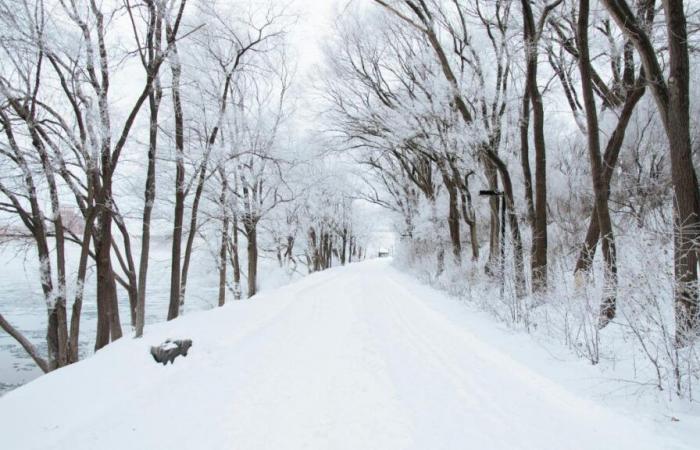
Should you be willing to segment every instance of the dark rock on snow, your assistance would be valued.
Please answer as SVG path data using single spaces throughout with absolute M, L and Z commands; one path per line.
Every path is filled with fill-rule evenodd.
M 169 362 L 172 364 L 177 356 L 187 356 L 188 351 L 192 345 L 192 340 L 188 339 L 182 340 L 172 340 L 168 339 L 158 346 L 152 346 L 150 352 L 156 362 L 165 365 Z

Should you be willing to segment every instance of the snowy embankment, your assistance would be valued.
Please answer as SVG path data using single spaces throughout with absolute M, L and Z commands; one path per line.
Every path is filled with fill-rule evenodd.
M 27 252 L 21 241 L 0 245 L 0 260 L 5 263 L 4 271 L 0 271 L 0 293 L 2 297 L 2 314 L 36 345 L 42 354 L 46 355 L 46 306 L 40 286 L 39 275 L 36 269 L 39 264 L 33 252 Z M 187 293 L 187 300 L 181 308 L 185 315 L 198 311 L 216 308 L 218 291 L 218 271 L 216 266 L 215 249 L 208 248 L 205 241 L 196 241 L 192 257 Z M 166 319 L 169 304 L 171 247 L 168 237 L 155 237 L 151 244 L 146 309 L 146 325 L 155 324 Z M 9 391 L 40 376 L 42 372 L 12 337 L 0 330 L 0 397 Z M 87 278 L 80 328 L 80 359 L 92 356 L 95 339 L 97 307 L 96 303 L 94 271 L 89 271 Z M 259 268 L 259 285 L 264 291 L 287 284 L 303 275 L 299 273 L 291 273 L 279 267 L 276 261 L 262 259 Z M 128 294 L 118 285 L 122 326 L 125 334 L 131 333 L 129 323 Z M 79 260 L 79 247 L 72 246 L 67 248 L 68 274 L 75 274 L 78 268 L 73 265 Z M 68 299 L 73 302 L 75 284 L 72 280 L 68 286 Z M 134 237 L 132 242 L 135 247 L 140 247 L 140 241 Z M 227 299 L 232 300 L 232 292 L 227 292 Z M 248 287 L 243 279 L 243 292 Z M 245 260 L 245 251 L 240 256 Z
M 679 423 L 662 414 L 617 401 L 613 407 L 585 389 L 596 371 L 580 362 L 558 362 L 526 336 L 503 331 L 488 318 L 394 270 L 386 261 L 370 261 L 311 275 L 291 285 L 216 310 L 190 314 L 176 321 L 149 326 L 143 340 L 123 339 L 83 361 L 43 377 L 0 398 L 0 433 L 3 449 L 226 449 L 465 449 L 691 449 L 696 447 L 700 421 L 690 414 L 678 415 Z M 190 338 L 194 343 L 188 355 L 165 367 L 152 361 L 148 348 L 168 338 Z

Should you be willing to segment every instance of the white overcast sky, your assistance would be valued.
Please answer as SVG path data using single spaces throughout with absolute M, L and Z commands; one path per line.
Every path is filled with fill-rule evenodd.
M 292 35 L 292 41 L 297 50 L 299 56 L 298 65 L 301 73 L 307 70 L 320 60 L 321 54 L 320 44 L 332 31 L 332 24 L 337 13 L 340 7 L 350 0 L 295 0 L 293 6 L 299 13 L 299 21 Z
M 304 84 L 313 83 L 318 66 L 322 64 L 322 44 L 325 39 L 333 36 L 335 18 L 352 3 L 359 4 L 369 4 L 370 0 L 294 0 L 293 7 L 299 15 L 299 20 L 291 37 L 292 44 L 298 57 L 297 64 L 297 82 Z M 362 213 L 373 226 L 366 249 L 371 255 L 375 255 L 379 248 L 393 249 L 396 239 L 395 233 L 392 231 L 391 218 L 385 211 L 378 207 L 364 202 L 360 202 L 355 206 L 360 208 Z M 316 127 L 314 109 L 304 111 L 303 107 L 297 114 L 297 119 L 302 127 L 312 129 Z

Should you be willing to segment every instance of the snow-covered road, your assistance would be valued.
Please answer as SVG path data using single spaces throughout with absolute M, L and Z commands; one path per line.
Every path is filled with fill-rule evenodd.
M 635 449 L 685 448 L 617 413 L 569 391 L 542 374 L 532 370 L 432 307 L 425 297 L 427 289 L 391 267 L 386 261 L 371 261 L 312 275 L 294 284 L 218 310 L 193 314 L 171 323 L 152 326 L 142 340 L 125 339 L 81 363 L 39 379 L 0 398 L 0 447 L 7 450 L 36 449 L 275 449 L 380 449 L 537 449 Z M 147 349 L 167 337 L 194 339 L 190 355 L 166 367 L 154 364 Z

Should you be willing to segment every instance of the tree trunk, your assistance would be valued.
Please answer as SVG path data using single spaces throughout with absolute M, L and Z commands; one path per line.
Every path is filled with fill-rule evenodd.
M 233 271 L 233 292 L 235 300 L 241 300 L 241 295 L 240 278 L 241 278 L 239 257 L 238 250 L 238 225 L 237 214 L 234 212 L 233 221 L 233 240 L 230 252 Z
M 311 258 L 310 271 L 315 272 L 320 270 L 320 254 L 317 236 L 315 228 L 311 226 L 308 233 L 311 246 L 311 251 L 312 253 Z
M 438 163 L 442 176 L 444 185 L 447 191 L 449 200 L 448 205 L 448 226 L 452 248 L 453 257 L 456 264 L 461 264 L 461 246 L 460 223 L 459 198 L 457 183 L 461 180 L 452 180 L 444 162 Z
M 494 273 L 494 269 L 498 266 L 500 239 L 499 203 L 496 197 L 489 197 L 490 219 L 489 250 L 488 260 L 485 267 L 486 273 Z M 489 185 L 489 190 L 498 191 L 498 173 L 491 159 L 485 160 L 486 170 L 486 175 Z
M 181 285 L 181 258 L 182 236 L 184 218 L 185 188 L 184 141 L 184 118 L 180 92 L 181 66 L 177 49 L 175 38 L 169 25 L 166 29 L 168 43 L 172 46 L 171 57 L 172 89 L 175 129 L 176 172 L 175 179 L 175 197 L 173 231 L 171 258 L 171 267 L 169 313 L 177 316 L 179 312 L 179 305 L 184 301 Z
M 253 297 L 257 291 L 257 261 L 258 257 L 257 238 L 257 224 L 247 218 L 244 222 L 246 230 L 248 259 L 248 298 Z
M 513 242 L 513 248 L 515 268 L 515 284 L 516 296 L 521 299 L 525 294 L 526 286 L 524 270 L 523 247 L 517 215 L 515 208 L 512 182 L 506 165 L 493 151 L 487 148 L 482 149 L 493 162 L 499 173 L 503 182 L 503 190 L 505 195 L 507 219 Z
M 218 302 L 218 306 L 223 306 L 225 303 L 226 281 L 227 275 L 227 245 L 229 221 L 228 216 L 225 216 L 222 221 L 222 233 L 219 256 L 219 283 Z
M 448 187 L 449 203 L 448 223 L 450 234 L 453 254 L 455 262 L 459 265 L 461 262 L 461 248 L 460 225 L 460 215 L 458 205 L 458 196 L 456 187 L 452 184 L 450 189 Z
M 327 230 L 323 235 L 323 247 L 324 251 L 323 264 L 323 270 L 330 268 L 332 265 L 332 242 L 330 234 Z
M 95 342 L 95 350 L 101 349 L 111 341 L 121 337 L 121 329 L 118 310 L 114 310 L 116 299 L 116 286 L 111 261 L 112 227 L 112 220 L 111 177 L 105 173 L 96 203 L 99 210 L 98 217 L 98 230 L 96 238 L 97 300 L 97 332 Z
M 30 199 L 35 219 L 35 226 L 33 231 L 38 247 L 42 283 L 47 304 L 48 321 L 47 334 L 47 341 L 49 348 L 49 371 L 66 365 L 68 340 L 67 333 L 66 288 L 65 239 L 60 207 L 60 203 L 54 170 L 35 119 L 35 108 L 21 108 L 16 102 L 10 101 L 14 109 L 25 122 L 30 135 L 32 144 L 38 155 L 48 186 L 56 248 L 57 285 L 53 286 L 48 243 L 48 234 L 43 224 L 44 217 L 35 199 Z M 29 170 L 23 158 L 18 157 L 24 170 Z M 37 77 L 40 76 L 41 61 L 42 55 L 40 54 Z M 36 227 L 38 222 L 42 222 L 41 226 Z M 32 180 L 32 193 L 34 193 Z M 14 138 L 8 135 L 10 139 Z
M 138 288 L 137 273 L 131 249 L 132 248 L 130 235 L 122 217 L 116 209 L 113 213 L 113 220 L 122 235 L 125 252 L 123 257 L 115 240 L 112 241 L 112 250 L 115 254 L 119 263 L 127 277 L 129 283 L 123 283 L 123 287 L 127 290 L 129 301 L 131 325 L 135 328 L 136 324 L 136 320 L 138 299 Z
M 428 199 L 430 203 L 431 211 L 431 217 L 430 219 L 433 225 L 433 230 L 436 241 L 436 277 L 441 276 L 444 271 L 444 252 L 445 254 L 442 238 L 440 232 L 439 221 L 438 217 L 436 199 L 433 197 L 429 197 Z
M 608 206 L 608 191 L 603 174 L 603 164 L 600 153 L 599 132 L 597 113 L 594 96 L 588 45 L 588 28 L 589 4 L 588 0 L 580 0 L 577 34 L 579 53 L 579 64 L 586 117 L 588 144 L 595 199 L 595 204 L 602 243 L 602 249 L 605 262 L 605 282 L 600 313 L 599 326 L 604 327 L 615 317 L 616 311 L 617 270 L 615 241 Z
M 675 195 L 675 230 L 674 269 L 676 281 L 675 292 L 676 310 L 676 337 L 679 344 L 684 345 L 692 339 L 700 328 L 700 309 L 698 305 L 698 252 L 700 248 L 700 194 L 698 190 L 698 181 L 693 162 L 690 135 L 689 96 L 690 69 L 689 62 L 687 28 L 683 0 L 664 0 L 664 5 L 669 46 L 670 60 L 668 91 L 668 118 L 666 130 L 669 140 L 671 159 L 671 172 Z
M 180 307 L 184 305 L 189 267 L 194 241 L 196 235 L 198 218 L 198 210 L 206 178 L 206 174 L 208 159 L 208 155 L 205 155 L 205 159 L 200 167 L 199 175 L 191 212 L 190 227 L 186 244 L 183 264 L 181 274 L 181 288 L 178 302 L 171 302 L 169 306 L 168 321 L 178 317 L 180 311 Z
M 604 155 L 603 174 L 603 180 L 608 197 L 609 197 L 610 185 L 612 177 L 624 139 L 627 127 L 632 116 L 636 106 L 643 96 L 645 91 L 645 82 L 642 77 L 627 95 L 625 102 L 619 117 L 618 122 L 612 135 L 608 141 Z M 575 267 L 574 274 L 585 272 L 590 270 L 595 255 L 600 233 L 597 211 L 595 204 L 589 221 L 589 225 L 585 239 Z
M 46 339 L 48 351 L 47 366 L 49 372 L 61 366 L 61 347 L 60 316 L 65 314 L 65 305 L 62 312 L 60 306 L 56 300 L 52 277 L 50 258 L 50 253 L 46 237 L 47 233 L 43 223 L 43 214 L 39 213 L 41 220 L 36 220 L 34 233 L 40 265 L 40 277 L 42 286 L 42 290 L 47 308 L 47 319 L 48 323 L 46 333 Z M 29 352 L 29 349 L 20 341 L 24 348 Z
M 142 236 L 137 293 L 136 315 L 135 326 L 135 337 L 142 337 L 145 323 L 145 306 L 147 283 L 147 277 L 150 248 L 150 231 L 151 217 L 156 195 L 156 158 L 158 131 L 158 117 L 162 92 L 159 81 L 157 79 L 149 95 L 149 107 L 150 111 L 149 126 L 149 143 L 147 173 L 144 197 L 144 205 L 142 223 Z
M 211 151 L 215 143 L 220 130 L 221 123 L 228 104 L 228 98 L 233 72 L 229 72 L 225 78 L 219 109 L 219 115 L 217 121 L 208 138 L 204 155 L 203 160 L 200 166 L 200 171 L 192 207 L 190 228 L 187 241 L 181 275 L 181 285 L 179 302 L 175 302 L 171 300 L 169 307 L 168 320 L 171 320 L 179 315 L 179 310 L 180 306 L 184 305 L 189 266 L 193 244 L 197 229 L 197 219 L 198 209 L 206 178 L 208 163 Z
M 285 264 L 295 263 L 293 253 L 294 246 L 295 240 L 294 236 L 290 235 L 288 236 L 287 237 L 287 243 L 285 251 Z M 351 261 L 351 258 L 349 254 L 349 261 Z
M 519 123 L 520 135 L 521 152 L 520 156 L 523 173 L 524 181 L 525 198 L 528 212 L 528 221 L 534 229 L 534 219 L 535 215 L 532 185 L 532 178 L 529 159 L 529 133 L 530 111 L 530 102 L 529 83 L 525 82 L 525 91 L 522 98 L 521 115 Z
M 222 184 L 220 199 L 220 203 L 222 215 L 222 220 L 221 237 L 219 257 L 219 282 L 218 305 L 222 307 L 225 303 L 226 284 L 227 272 L 227 248 L 228 240 L 229 218 L 226 201 L 226 194 L 228 187 L 225 173 L 221 170 Z
M 535 147 L 535 177 L 534 222 L 532 240 L 532 253 L 531 262 L 533 291 L 537 292 L 547 288 L 547 207 L 546 202 L 547 198 L 546 161 L 546 151 L 544 133 L 544 113 L 542 99 L 537 82 L 538 58 L 538 43 L 537 32 L 533 15 L 529 0 L 522 0 L 524 27 L 525 54 L 527 63 L 526 78 L 527 86 L 526 90 L 532 104 L 534 141 Z M 522 104 L 525 105 L 525 98 Z
M 51 202 L 51 210 L 53 218 L 54 232 L 56 249 L 57 285 L 53 287 L 49 301 L 47 338 L 51 345 L 55 357 L 49 358 L 50 369 L 66 366 L 68 359 L 68 346 L 66 300 L 66 274 L 65 251 L 65 240 L 63 224 L 61 214 L 59 196 L 53 169 L 45 148 L 41 141 L 32 119 L 29 125 L 30 131 L 34 145 L 39 154 L 42 165 L 49 189 L 49 195 Z M 51 268 L 46 264 L 44 276 L 51 277 Z M 49 258 L 48 252 L 44 257 Z
M 68 364 L 79 361 L 79 337 L 80 323 L 84 290 L 84 283 L 87 271 L 88 260 L 94 224 L 95 208 L 92 204 L 91 194 L 89 194 L 87 204 L 89 205 L 85 217 L 85 226 L 81 246 L 81 250 L 77 276 L 75 297 L 71 312 L 70 329 L 68 349 Z M 90 185 L 87 190 L 91 190 Z
M 65 246 L 64 233 L 60 210 L 57 197 L 57 192 L 54 185 L 51 189 L 55 198 L 51 201 L 56 205 L 53 210 L 54 218 L 54 230 L 56 246 L 57 274 L 57 284 L 54 303 L 54 307 L 52 312 L 50 322 L 55 320 L 55 331 L 57 342 L 57 367 L 62 367 L 68 364 L 68 323 L 66 307 L 66 276 L 65 253 Z
M 343 228 L 341 236 L 341 248 L 340 259 L 341 265 L 345 265 L 346 263 L 346 249 L 348 244 L 347 240 L 348 241 L 347 237 L 348 233 L 347 228 Z
M 476 220 L 472 202 L 471 194 L 469 190 L 469 176 L 474 172 L 465 175 L 461 189 L 461 197 L 462 213 L 463 219 L 469 228 L 470 236 L 470 243 L 472 251 L 472 261 L 478 261 L 479 257 L 479 244 L 478 242 Z

